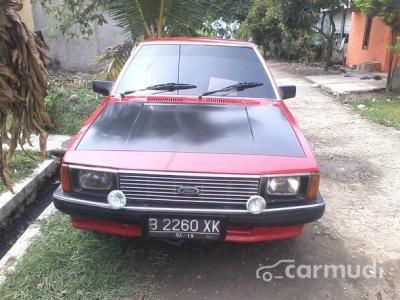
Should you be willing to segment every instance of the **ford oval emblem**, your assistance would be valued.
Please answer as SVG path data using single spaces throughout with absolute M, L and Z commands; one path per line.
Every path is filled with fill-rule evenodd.
M 179 194 L 190 196 L 196 195 L 200 193 L 200 192 L 199 188 L 191 186 L 182 186 L 176 189 Z

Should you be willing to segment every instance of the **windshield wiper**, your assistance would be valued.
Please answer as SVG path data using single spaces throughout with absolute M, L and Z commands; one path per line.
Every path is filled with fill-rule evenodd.
M 179 90 L 192 89 L 197 88 L 197 86 L 192 84 L 178 83 L 166 83 L 164 84 L 160 84 L 149 86 L 145 88 L 136 90 L 128 90 L 122 93 L 121 92 L 121 97 L 125 97 L 128 94 L 134 93 L 140 91 L 151 90 L 168 91 L 172 92 L 173 91 Z
M 214 90 L 206 92 L 205 92 L 198 97 L 202 98 L 201 97 L 213 94 L 220 92 L 229 92 L 242 91 L 247 89 L 256 87 L 261 86 L 264 84 L 260 82 L 242 82 L 236 84 L 227 86 L 221 89 Z

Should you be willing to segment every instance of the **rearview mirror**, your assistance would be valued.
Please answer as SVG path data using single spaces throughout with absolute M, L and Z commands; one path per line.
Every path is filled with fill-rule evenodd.
M 105 96 L 111 95 L 110 94 L 113 84 L 113 82 L 112 81 L 102 80 L 94 80 L 93 83 L 93 91 L 101 94 Z
M 286 86 L 281 86 L 279 87 L 281 94 L 282 99 L 286 99 L 293 98 L 296 96 L 296 86 L 292 85 L 284 85 Z

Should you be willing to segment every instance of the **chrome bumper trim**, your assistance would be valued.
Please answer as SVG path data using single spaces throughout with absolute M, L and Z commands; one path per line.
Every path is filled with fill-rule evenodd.
M 125 210 L 131 211 L 148 212 L 160 212 L 183 213 L 198 213 L 221 214 L 244 215 L 254 215 L 246 210 L 232 209 L 212 209 L 190 208 L 176 208 L 154 207 L 131 206 L 127 206 L 120 210 L 122 211 Z M 60 194 L 60 193 L 64 193 L 58 188 L 52 197 L 62 201 L 96 207 L 106 208 L 112 210 L 111 206 L 107 203 L 102 203 L 86 200 L 84 200 L 73 197 Z M 301 205 L 288 207 L 274 208 L 267 208 L 260 213 L 265 214 L 280 212 L 284 212 L 300 210 L 307 209 L 313 209 L 326 206 L 324 202 L 305 205 Z

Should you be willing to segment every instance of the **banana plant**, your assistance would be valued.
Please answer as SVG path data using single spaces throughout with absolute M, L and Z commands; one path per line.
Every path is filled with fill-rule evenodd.
M 22 146 L 26 142 L 30 143 L 30 137 L 33 132 L 40 133 L 40 147 L 44 157 L 46 148 L 47 134 L 44 128 L 51 125 L 50 119 L 45 110 L 45 98 L 47 94 L 47 79 L 48 75 L 45 65 L 48 49 L 44 42 L 39 39 L 34 33 L 29 30 L 19 17 L 18 12 L 22 7 L 20 1 L 8 0 L 0 0 L 0 177 L 7 187 L 12 190 L 7 164 L 7 157 L 13 154 L 18 144 Z

